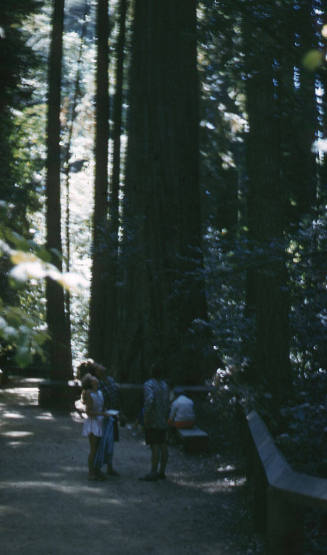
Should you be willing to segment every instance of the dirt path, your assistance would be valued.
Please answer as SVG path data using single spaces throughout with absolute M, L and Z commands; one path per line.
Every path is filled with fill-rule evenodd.
M 76 414 L 66 415 L 46 411 L 37 407 L 37 389 L 0 389 L 0 509 L 1 553 L 8 555 L 59 555 L 156 554 L 165 555 L 190 554 L 241 555 L 259 552 L 242 528 L 244 478 L 229 463 L 218 456 L 185 455 L 176 447 L 171 447 L 166 481 L 148 483 L 137 480 L 149 469 L 149 449 L 144 445 L 143 438 L 129 426 L 121 430 L 120 442 L 116 445 L 115 464 L 122 476 L 102 482 L 87 482 L 86 464 L 88 449 L 87 440 L 81 437 L 81 421 Z

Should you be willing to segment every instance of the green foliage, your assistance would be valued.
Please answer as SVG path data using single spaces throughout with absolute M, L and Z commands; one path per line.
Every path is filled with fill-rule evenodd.
M 17 211 L 26 205 L 26 201 L 29 195 L 26 188 L 30 184 L 28 175 L 27 184 L 21 178 L 22 165 L 18 154 L 20 135 L 16 128 L 16 114 L 30 99 L 32 90 L 28 78 L 36 66 L 37 60 L 27 41 L 28 37 L 22 26 L 24 19 L 39 7 L 40 3 L 34 0 L 14 0 L 9 4 L 4 3 L 1 8 L 2 12 L 2 29 L 0 55 L 0 80 L 2 84 L 0 95 L 0 149 L 1 153 L 0 176 L 2 188 L 2 198 L 14 202 Z
M 241 385 L 242 379 L 240 370 L 235 367 L 226 365 L 224 368 L 218 368 L 210 385 L 212 389 L 206 398 L 196 404 L 196 419 L 199 426 L 208 432 L 210 445 L 213 450 L 219 453 L 227 451 L 236 455 L 240 441 L 240 428 L 241 422 L 240 417 Z
M 302 62 L 304 67 L 308 70 L 313 71 L 317 70 L 323 63 L 324 59 L 323 52 L 320 51 L 315 49 L 311 49 L 313 50 L 308 51 L 303 58 Z
M 48 337 L 47 328 L 45 322 L 45 295 L 42 285 L 44 278 L 54 279 L 70 292 L 79 292 L 85 288 L 85 282 L 80 275 L 69 273 L 60 273 L 56 267 L 49 263 L 50 255 L 43 246 L 21 235 L 10 227 L 11 216 L 10 218 L 11 207 L 3 201 L 0 206 L 2 219 L 0 226 L 0 261 L 3 279 L 7 278 L 10 287 L 6 286 L 6 290 L 13 294 L 9 298 L 4 296 L 3 291 L 0 297 L 0 359 L 13 358 L 18 366 L 27 366 L 32 362 L 35 356 L 45 359 L 42 347 Z
M 244 359 L 244 343 L 253 333 L 253 322 L 251 318 L 245 316 L 246 305 L 245 290 L 246 271 L 254 262 L 259 250 L 251 250 L 249 242 L 245 236 L 241 239 L 236 240 L 232 234 L 209 229 L 206 236 L 205 274 L 209 313 L 209 323 L 212 329 L 212 335 L 221 355 L 225 361 L 234 365 L 240 365 Z
M 244 82 L 241 78 L 243 56 L 241 51 L 240 14 L 238 3 L 212 2 L 201 2 L 202 6 L 199 12 L 199 62 L 201 93 L 200 151 L 203 218 L 204 229 L 208 225 L 214 228 L 232 230 L 237 226 L 237 216 L 241 208 L 243 189 L 244 142 L 247 126 L 245 107 Z
M 22 332 L 27 326 L 31 331 L 31 351 L 38 351 L 42 340 L 34 329 L 35 322 L 31 322 L 18 307 L 17 290 L 9 286 L 8 273 L 11 267 L 10 254 L 13 247 L 21 248 L 20 243 L 25 246 L 31 236 L 27 216 L 28 210 L 35 210 L 39 205 L 39 200 L 36 195 L 35 172 L 38 166 L 36 160 L 39 155 L 33 157 L 31 145 L 34 137 L 29 138 L 28 115 L 24 122 L 23 113 L 31 99 L 32 89 L 29 79 L 37 65 L 37 59 L 28 42 L 29 35 L 24 31 L 23 24 L 42 4 L 33 0 L 14 0 L 9 3 L 2 3 L 1 9 L 0 72 L 1 89 L 0 94 L 0 151 L 1 215 L 0 241 L 1 249 L 0 276 L 0 294 L 3 318 L 1 330 L 1 358 L 4 359 L 4 353 L 9 356 L 15 347 L 19 361 L 27 361 L 26 348 Z
M 0 318 L 0 339 L 1 343 L 0 352 L 0 356 L 5 354 L 9 359 L 13 353 L 16 364 L 22 368 L 32 363 L 37 354 L 44 361 L 44 355 L 42 346 L 48 338 L 46 331 L 40 327 L 39 321 L 29 314 L 27 314 L 23 308 L 16 306 L 11 306 L 5 305 L 0 298 L 0 310 L 2 315 Z
M 11 275 L 13 268 L 13 262 L 18 262 L 23 253 L 35 262 L 38 258 L 35 254 L 31 254 L 31 250 L 33 245 L 32 241 L 25 238 L 9 227 L 11 209 L 9 205 L 2 201 L 1 206 L 1 214 L 2 218 L 0 226 L 0 260 L 4 286 L 3 285 L 0 297 L 0 311 L 1 315 L 0 324 L 0 356 L 2 360 L 13 358 L 18 366 L 25 366 L 30 364 L 34 356 L 39 355 L 42 359 L 42 346 L 47 338 L 47 334 L 44 325 L 42 326 L 40 318 L 36 318 L 35 314 L 19 303 L 16 280 Z M 4 290 L 13 293 L 9 296 L 4 294 Z M 11 282 L 11 289 L 4 281 L 6 275 L 6 283 Z M 15 300 L 15 306 L 11 303 Z M 30 295 L 31 290 L 28 287 Z

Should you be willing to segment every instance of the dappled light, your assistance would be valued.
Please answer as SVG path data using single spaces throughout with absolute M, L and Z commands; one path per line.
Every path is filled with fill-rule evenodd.
M 17 419 L 21 419 L 26 418 L 21 413 L 17 412 L 9 412 L 5 411 L 3 412 L 3 416 L 4 418 Z
M 8 387 L 6 390 L 6 394 L 13 402 L 17 402 L 18 405 L 25 406 L 25 405 L 32 406 L 38 406 L 38 389 L 31 387 L 16 387 L 12 388 Z
M 32 432 L 24 431 L 20 431 L 16 430 L 18 431 L 8 431 L 2 432 L 2 435 L 5 437 L 11 437 L 16 438 L 32 436 L 33 434 Z
M 17 528 L 26 541 L 26 553 L 53 554 L 59 535 L 58 555 L 69 546 L 77 554 L 123 553 L 172 553 L 246 555 L 266 550 L 279 555 L 288 543 L 290 552 L 327 553 L 324 515 L 312 520 L 305 508 L 303 527 L 292 516 L 279 487 L 267 489 L 251 447 L 249 417 L 254 412 L 272 434 L 271 444 L 278 447 L 296 473 L 312 474 L 321 485 L 327 476 L 326 410 L 327 366 L 327 4 L 321 0 L 234 1 L 190 0 L 12 0 L 1 3 L 0 54 L 0 406 L 1 488 L 8 553 L 22 553 Z M 176 419 L 174 394 L 184 391 L 184 418 Z M 155 412 L 157 385 L 165 397 L 161 416 Z M 112 448 L 117 444 L 118 475 L 112 465 Z M 166 431 L 169 439 L 169 470 L 166 477 Z M 261 541 L 253 529 L 260 513 Z M 310 496 L 325 509 L 327 500 Z M 301 510 L 293 497 L 289 509 Z M 111 399 L 109 381 L 118 398 Z M 103 547 L 105 527 L 111 530 Z M 155 373 L 161 380 L 152 388 Z M 107 477 L 98 469 L 107 465 Z
M 232 469 L 236 476 L 234 480 L 217 471 L 216 455 L 204 454 L 187 454 L 176 447 L 170 446 L 170 455 L 165 483 L 146 484 L 138 479 L 147 469 L 149 462 L 148 448 L 144 445 L 143 434 L 131 425 L 121 429 L 121 438 L 116 447 L 116 464 L 122 476 L 102 482 L 88 482 L 87 477 L 88 441 L 81 436 L 82 420 L 74 417 L 75 413 L 52 412 L 23 402 L 22 395 L 14 396 L 11 390 L 0 390 L 1 412 L 0 427 L 2 442 L 2 478 L 0 486 L 2 520 L 3 524 L 2 545 L 10 545 L 13 552 L 19 553 L 21 542 L 28 538 L 28 549 L 50 553 L 54 535 L 58 551 L 74 544 L 74 552 L 82 554 L 91 550 L 101 554 L 107 543 L 107 531 L 110 527 L 110 545 L 113 553 L 146 552 L 149 546 L 164 542 L 165 550 L 159 552 L 167 554 L 182 550 L 186 540 L 190 553 L 208 552 L 216 555 L 223 544 L 226 553 L 243 555 L 242 550 L 238 551 L 232 532 L 234 519 L 240 520 L 245 479 L 235 463 L 221 458 L 220 466 L 227 472 Z M 17 532 L 13 541 L 10 531 L 14 526 Z M 155 544 L 148 538 L 156 538 Z
M 54 420 L 54 416 L 50 413 L 43 413 L 34 417 L 37 419 L 44 420 Z
M 197 481 L 196 483 L 185 480 L 177 480 L 178 485 L 182 486 L 186 486 L 193 489 L 198 490 L 204 491 L 209 494 L 217 494 L 218 490 L 220 492 L 224 490 L 224 489 L 228 490 L 231 488 L 240 487 L 244 486 L 246 482 L 246 478 L 243 476 L 237 479 L 231 479 L 226 477 L 222 479 L 219 479 L 208 482 L 209 481 Z
M 15 449 L 19 449 L 20 448 L 25 446 L 23 445 L 25 445 L 23 441 L 7 441 L 6 444 L 6 446 L 9 446 Z
M 233 465 L 229 465 L 229 464 L 227 465 L 221 465 L 218 467 L 217 468 L 217 472 L 220 473 L 230 473 L 236 471 L 236 467 Z

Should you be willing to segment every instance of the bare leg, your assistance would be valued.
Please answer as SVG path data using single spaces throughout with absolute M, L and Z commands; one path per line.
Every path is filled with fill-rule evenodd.
M 93 434 L 89 434 L 89 441 L 90 449 L 89 453 L 88 460 L 89 478 L 91 479 L 95 477 L 96 475 L 94 466 L 94 462 L 96 453 L 100 438 L 99 438 Z
M 158 478 L 158 472 L 157 472 L 159 461 L 160 450 L 160 446 L 157 444 L 151 444 L 151 469 L 150 473 L 139 479 L 149 481 L 156 481 Z
M 119 474 L 113 467 L 113 456 L 112 454 L 109 458 L 107 468 L 107 474 L 111 476 L 119 476 Z
M 159 446 L 160 448 L 160 452 L 161 456 L 160 459 L 160 463 L 159 476 L 162 478 L 166 477 L 165 476 L 165 472 L 168 460 L 168 447 L 166 443 L 164 443 Z
M 151 459 L 151 473 L 155 475 L 156 474 L 158 469 L 159 459 L 160 449 L 158 444 L 152 444 L 151 447 L 152 454 Z

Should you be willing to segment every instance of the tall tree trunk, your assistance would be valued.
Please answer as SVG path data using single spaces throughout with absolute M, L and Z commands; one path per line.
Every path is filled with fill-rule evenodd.
M 196 330 L 193 322 L 202 322 L 206 314 L 202 279 L 197 275 L 202 269 L 200 202 L 198 172 L 198 87 L 196 65 L 196 2 L 191 0 L 160 2 L 142 0 L 135 3 L 135 11 L 130 90 L 130 111 L 125 190 L 124 235 L 124 265 L 125 271 L 120 341 L 122 378 L 141 381 L 149 375 L 151 364 L 157 358 L 166 359 L 166 375 L 179 375 L 178 381 L 200 382 L 204 377 L 202 329 L 200 324 Z
M 285 193 L 280 173 L 281 161 L 281 134 L 276 108 L 276 92 L 274 82 L 274 60 L 276 55 L 273 39 L 269 35 L 272 27 L 270 18 L 265 15 L 259 25 L 255 18 L 251 21 L 247 18 L 243 25 L 247 81 L 246 86 L 249 127 L 247 146 L 248 188 L 248 217 L 249 235 L 255 247 L 263 249 L 264 256 L 249 276 L 249 289 L 248 300 L 254 310 L 256 322 L 256 336 L 251 378 L 255 384 L 263 384 L 272 394 L 274 407 L 278 408 L 282 398 L 289 390 L 291 382 L 289 355 L 289 303 L 287 289 L 287 276 L 284 258 L 283 237 L 285 222 Z
M 93 222 L 92 271 L 90 310 L 89 355 L 100 363 L 105 363 L 105 344 L 107 340 L 106 330 L 107 320 L 106 306 L 108 273 L 108 226 L 107 222 L 108 200 L 108 153 L 109 131 L 109 95 L 108 72 L 108 51 L 109 27 L 108 0 L 98 0 L 97 9 L 96 35 L 97 45 L 96 90 L 96 125 L 95 148 L 95 161 L 96 165 Z
M 122 120 L 123 86 L 124 62 L 124 52 L 126 29 L 127 0 L 120 0 L 119 7 L 119 33 L 116 48 L 115 92 L 113 107 L 113 141 L 112 172 L 110 182 L 109 211 L 109 272 L 107 290 L 107 305 L 106 309 L 108 316 L 107 328 L 106 355 L 106 365 L 110 366 L 115 359 L 115 347 L 117 336 L 118 313 L 117 298 L 118 260 L 119 207 L 120 176 L 121 164 L 121 142 Z
M 52 32 L 49 61 L 48 87 L 47 152 L 47 176 L 46 183 L 47 197 L 46 204 L 47 248 L 51 253 L 53 262 L 61 271 L 62 267 L 61 215 L 60 192 L 60 98 L 62 63 L 62 48 L 64 13 L 64 0 L 55 0 L 52 22 Z M 63 288 L 55 281 L 47 279 L 46 286 L 47 308 L 47 322 L 50 335 L 49 352 L 52 377 L 62 379 L 71 377 L 72 373 L 71 348 L 67 328 L 64 305 L 64 295 Z

